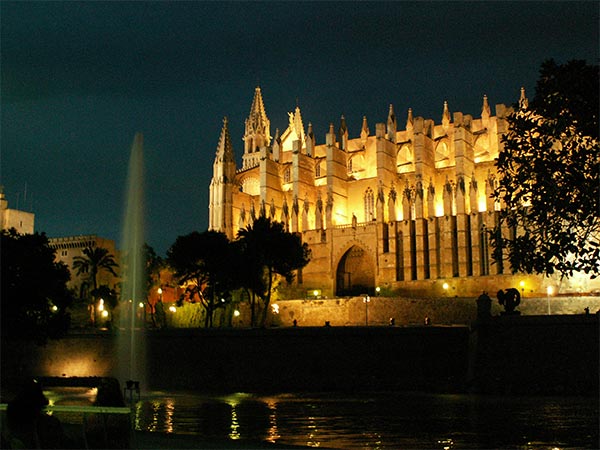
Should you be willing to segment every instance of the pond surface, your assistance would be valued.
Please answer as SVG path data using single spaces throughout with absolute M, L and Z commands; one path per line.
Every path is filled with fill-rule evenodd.
M 599 449 L 599 406 L 597 398 L 563 397 L 505 397 L 403 393 L 369 393 L 335 394 L 329 393 L 265 395 L 241 393 L 226 395 L 207 395 L 190 392 L 148 392 L 135 405 L 135 425 L 137 430 L 195 435 L 208 439 L 227 440 L 247 439 L 305 446 L 350 449 L 487 449 L 508 448 L 531 449 Z M 55 404 L 77 403 L 77 396 L 71 391 L 53 391 Z

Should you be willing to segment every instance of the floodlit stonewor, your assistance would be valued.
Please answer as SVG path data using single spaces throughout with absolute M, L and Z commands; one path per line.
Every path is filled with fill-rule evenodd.
M 343 115 L 338 126 L 330 125 L 324 143 L 319 143 L 310 122 L 306 128 L 299 106 L 289 116 L 289 126 L 282 132 L 276 130 L 273 137 L 261 90 L 257 86 L 245 127 L 241 167 L 237 165 L 227 119 L 223 123 L 214 162 L 209 201 L 209 229 L 223 232 L 231 239 L 258 216 L 265 216 L 284 223 L 286 230 L 299 233 L 312 250 L 312 259 L 296 279 L 297 287 L 309 296 L 316 288 L 325 296 L 372 294 L 377 286 L 386 294 L 430 296 L 477 296 L 483 291 L 495 292 L 499 289 L 518 285 L 524 278 L 523 274 L 512 275 L 506 262 L 494 261 L 488 232 L 495 227 L 501 206 L 491 196 L 497 184 L 494 160 L 498 155 L 507 126 L 506 118 L 513 108 L 498 103 L 493 111 L 485 95 L 478 117 L 451 110 L 445 101 L 441 110 L 441 121 L 415 116 L 411 109 L 401 114 L 390 105 L 386 122 L 369 125 L 366 116 L 357 137 L 351 138 Z M 562 283 L 562 292 L 589 292 L 598 286 L 588 279 L 575 277 Z M 526 275 L 526 293 L 542 293 L 557 281 L 533 275 Z M 519 104 L 527 104 L 526 92 L 521 89 Z

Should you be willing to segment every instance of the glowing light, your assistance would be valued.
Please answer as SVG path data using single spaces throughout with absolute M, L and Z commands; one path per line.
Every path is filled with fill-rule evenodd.
M 444 290 L 448 290 L 449 288 L 449 284 L 447 283 L 443 283 L 443 286 L 442 286 Z
M 522 291 L 523 290 L 524 290 L 525 285 L 525 281 L 520 281 L 519 285 Z
M 316 298 L 319 294 L 319 291 L 318 290 L 315 290 L 314 289 L 313 294 Z
M 554 291 L 553 286 L 548 286 L 547 289 L 547 295 L 549 296 L 553 295 Z
M 435 203 L 435 213 L 436 217 L 442 217 L 444 214 L 444 207 L 442 202 L 440 201 Z
M 274 314 L 279 314 L 279 305 L 277 304 L 272 304 L 271 307 L 272 305 L 272 310 Z
M 169 307 L 169 311 L 175 313 L 177 309 L 176 307 L 172 305 L 172 306 Z
M 483 196 L 479 198 L 478 202 L 479 212 L 485 212 L 487 207 L 486 199 L 485 196 Z
M 157 293 L 160 295 L 162 295 L 163 291 L 162 288 L 159 287 L 157 290 Z
M 104 311 L 104 306 L 105 305 L 101 304 L 98 306 L 98 310 L 100 311 Z
M 101 315 L 103 318 L 107 318 L 109 314 L 107 310 L 103 310 L 101 314 Z
M 381 290 L 381 289 L 378 285 L 375 289 L 376 293 L 379 294 Z
M 55 305 L 54 304 L 51 308 L 51 310 L 55 312 L 58 311 L 58 307 Z
M 233 313 L 234 317 L 239 317 L 240 315 L 240 311 L 236 310 L 235 309 Z
M 138 306 L 140 307 L 138 308 L 144 308 L 144 303 L 143 302 L 139 302 Z

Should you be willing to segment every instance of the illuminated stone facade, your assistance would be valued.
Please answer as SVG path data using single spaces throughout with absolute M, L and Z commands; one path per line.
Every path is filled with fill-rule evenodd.
M 13 228 L 20 234 L 34 234 L 34 227 L 35 213 L 23 211 L 21 210 L 8 208 L 8 201 L 5 196 L 2 185 L 0 188 L 0 208 L 1 230 L 7 230 Z
M 324 144 L 317 144 L 311 123 L 305 128 L 299 107 L 289 114 L 288 128 L 272 137 L 260 88 L 257 87 L 245 127 L 242 166 L 237 168 L 226 118 L 219 139 L 210 186 L 209 229 L 222 231 L 231 239 L 257 216 L 266 216 L 284 223 L 288 231 L 299 232 L 312 251 L 312 260 L 297 277 L 298 288 L 309 296 L 316 288 L 323 297 L 373 293 L 378 286 L 383 293 L 425 296 L 466 296 L 520 285 L 524 294 L 543 293 L 552 281 L 536 277 L 510 276 L 508 267 L 493 262 L 487 231 L 493 227 L 500 207 L 490 196 L 496 184 L 494 161 L 502 145 L 501 136 L 507 129 L 506 117 L 511 109 L 502 104 L 496 105 L 494 116 L 485 95 L 478 119 L 459 112 L 452 113 L 444 101 L 441 122 L 414 116 L 411 110 L 399 121 L 391 104 L 386 123 L 377 123 L 373 134 L 365 117 L 358 137 L 351 139 L 343 115 L 337 131 L 330 125 Z M 522 89 L 520 102 L 528 102 Z
M 89 296 L 90 292 L 93 288 L 93 284 L 87 273 L 77 274 L 73 267 L 73 262 L 76 257 L 84 257 L 83 252 L 85 248 L 105 248 L 114 258 L 117 263 L 120 259 L 120 253 L 116 248 L 114 240 L 103 238 L 93 235 L 87 235 L 83 236 L 74 236 L 54 238 L 49 238 L 49 246 L 56 251 L 55 261 L 64 263 L 69 269 L 71 274 L 71 278 L 67 284 L 68 288 L 73 290 L 78 298 L 85 298 Z M 121 279 L 104 270 L 100 270 L 97 275 L 98 286 L 106 285 L 111 289 L 118 289 Z M 120 271 L 118 267 L 114 269 L 119 275 Z

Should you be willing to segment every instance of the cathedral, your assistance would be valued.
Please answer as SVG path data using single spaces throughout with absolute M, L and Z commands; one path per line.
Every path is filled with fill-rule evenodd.
M 209 201 L 209 229 L 223 232 L 231 239 L 258 216 L 265 216 L 283 223 L 288 231 L 300 234 L 311 250 L 311 261 L 296 277 L 297 292 L 307 296 L 332 297 L 379 293 L 412 296 L 439 297 L 471 296 L 519 285 L 524 294 L 545 292 L 548 281 L 540 277 L 511 275 L 509 266 L 493 259 L 487 231 L 495 226 L 500 205 L 490 196 L 496 185 L 494 160 L 502 146 L 501 137 L 507 130 L 506 117 L 512 110 L 501 103 L 496 106 L 494 115 L 485 95 L 479 117 L 451 111 L 445 102 L 440 122 L 413 115 L 411 108 L 400 121 L 391 104 L 386 122 L 376 124 L 373 134 L 365 117 L 358 137 L 350 138 L 343 115 L 337 130 L 331 123 L 323 144 L 318 144 L 311 122 L 306 128 L 299 108 L 289 115 L 289 126 L 281 133 L 277 129 L 273 138 L 261 91 L 257 86 L 245 127 L 241 168 L 236 163 L 227 121 L 224 119 L 214 162 Z M 525 91 L 521 89 L 520 105 L 527 106 Z

